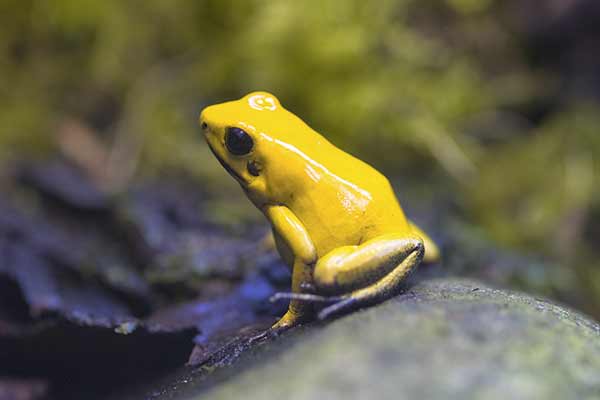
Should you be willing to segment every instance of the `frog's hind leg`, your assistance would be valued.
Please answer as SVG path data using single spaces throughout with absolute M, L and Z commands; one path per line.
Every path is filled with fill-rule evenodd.
M 407 238 L 389 234 L 371 240 L 359 246 L 347 246 L 334 250 L 319 261 L 315 267 L 314 277 L 315 285 L 320 292 L 327 293 L 341 297 L 340 301 L 321 310 L 319 314 L 319 319 L 324 319 L 334 314 L 340 313 L 351 308 L 385 300 L 393 295 L 400 284 L 407 276 L 421 261 L 424 255 L 424 246 L 421 238 Z

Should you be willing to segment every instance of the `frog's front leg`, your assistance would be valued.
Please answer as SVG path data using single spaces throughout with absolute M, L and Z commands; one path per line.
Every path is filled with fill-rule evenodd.
M 334 313 L 340 312 L 352 306 L 359 306 L 374 302 L 382 301 L 393 295 L 398 286 L 406 277 L 421 261 L 424 255 L 424 248 L 423 241 L 416 237 L 407 237 L 397 234 L 386 234 L 356 246 L 345 246 L 333 250 L 318 261 L 315 267 L 313 278 L 318 294 L 324 294 L 332 296 L 341 296 L 343 300 L 322 310 L 319 314 L 320 320 Z
M 290 209 L 284 206 L 278 205 L 265 208 L 265 213 L 272 225 L 277 246 L 282 258 L 292 265 L 292 293 L 301 293 L 304 287 L 309 287 L 313 285 L 312 279 L 313 269 L 317 259 L 317 251 L 307 231 L 300 220 L 296 217 Z M 283 330 L 298 324 L 309 317 L 312 310 L 311 305 L 305 302 L 292 299 L 287 312 L 271 329 Z

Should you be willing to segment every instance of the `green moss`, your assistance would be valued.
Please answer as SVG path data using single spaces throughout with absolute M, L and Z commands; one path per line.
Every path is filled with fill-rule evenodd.
M 101 169 L 102 186 L 117 192 L 128 187 L 131 177 L 157 175 L 169 168 L 189 172 L 216 197 L 212 206 L 227 198 L 227 204 L 215 208 L 215 221 L 230 224 L 237 219 L 253 221 L 256 216 L 244 206 L 246 200 L 207 150 L 195 122 L 205 104 L 236 98 L 254 89 L 272 90 L 288 107 L 337 144 L 368 161 L 392 176 L 410 176 L 411 181 L 430 188 L 434 196 L 443 195 L 458 203 L 463 217 L 485 228 L 493 238 L 517 248 L 541 250 L 560 263 L 576 269 L 586 296 L 600 308 L 597 273 L 591 267 L 599 255 L 596 235 L 585 235 L 591 212 L 600 208 L 598 177 L 598 106 L 561 99 L 560 106 L 532 125 L 516 108 L 537 106 L 557 92 L 558 81 L 550 69 L 530 67 L 530 57 L 521 47 L 522 41 L 502 18 L 507 3 L 501 0 L 424 2 L 413 0 L 391 0 L 368 2 L 358 0 L 296 1 L 148 0 L 141 4 L 116 0 L 35 2 L 9 0 L 0 4 L 0 74 L 4 79 L 0 92 L 0 160 L 22 154 L 39 155 L 63 149 L 69 121 L 79 124 L 78 134 L 94 136 L 96 149 L 80 146 L 69 155 L 80 160 L 105 160 L 85 167 Z
M 481 399 L 528 398 L 559 399 L 569 397 L 592 398 L 600 392 L 599 367 L 599 326 L 583 316 L 553 304 L 517 293 L 493 289 L 477 282 L 452 280 L 434 280 L 418 284 L 400 298 L 296 335 L 280 338 L 274 347 L 263 349 L 270 357 L 249 355 L 239 366 L 240 373 L 210 391 L 191 398 L 254 398 L 286 398 L 290 399 L 368 397 L 378 398 Z

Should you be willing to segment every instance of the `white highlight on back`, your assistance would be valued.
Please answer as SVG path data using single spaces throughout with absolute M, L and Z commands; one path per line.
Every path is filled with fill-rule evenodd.
M 324 166 L 311 158 L 294 146 L 279 140 L 271 137 L 264 133 L 259 133 L 263 138 L 269 141 L 273 142 L 298 155 L 304 159 L 308 164 L 306 170 L 314 181 L 317 182 L 321 179 L 317 171 L 318 170 L 322 171 L 325 174 L 334 179 L 343 185 L 361 194 L 365 199 L 372 200 L 371 194 L 367 191 L 331 172 Z M 346 192 L 346 196 L 351 193 Z

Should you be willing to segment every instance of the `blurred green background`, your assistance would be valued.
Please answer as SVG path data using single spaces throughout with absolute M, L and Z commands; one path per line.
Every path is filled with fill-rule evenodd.
M 175 171 L 191 176 L 217 196 L 215 215 L 253 220 L 258 218 L 233 182 L 210 155 L 197 129 L 197 115 L 204 105 L 236 98 L 256 89 L 271 91 L 290 109 L 339 146 L 370 162 L 392 178 L 399 193 L 418 193 L 426 203 L 441 197 L 446 207 L 502 246 L 539 254 L 575 273 L 579 295 L 590 301 L 586 310 L 600 316 L 600 225 L 599 159 L 600 25 L 585 23 L 600 12 L 594 0 L 448 0 L 444 1 L 382 0 L 371 2 L 348 0 L 292 1 L 93 0 L 29 1 L 4 0 L 0 4 L 0 157 L 7 162 L 59 155 L 81 166 L 105 191 L 118 194 L 136 180 Z

